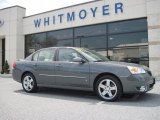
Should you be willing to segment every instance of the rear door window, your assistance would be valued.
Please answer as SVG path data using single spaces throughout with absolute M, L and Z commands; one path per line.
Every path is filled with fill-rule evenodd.
M 42 61 L 43 62 L 44 61 L 45 62 L 49 61 L 47 62 L 52 61 L 53 61 L 55 56 L 55 49 L 46 49 L 42 50 L 39 52 L 38 61 Z

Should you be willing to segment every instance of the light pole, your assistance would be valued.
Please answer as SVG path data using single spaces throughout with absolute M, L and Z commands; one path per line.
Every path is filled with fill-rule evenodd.
M 81 39 L 85 37 L 83 36 L 77 36 L 78 39 L 79 37 L 80 43 L 80 48 L 81 46 Z

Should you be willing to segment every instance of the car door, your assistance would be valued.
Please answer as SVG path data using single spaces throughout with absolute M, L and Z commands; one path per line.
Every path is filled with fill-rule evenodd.
M 38 84 L 49 85 L 55 84 L 55 76 L 54 78 L 55 70 L 54 72 L 55 66 L 54 60 L 55 56 L 54 58 L 55 54 L 55 50 L 57 49 L 53 48 L 51 49 L 44 49 L 40 51 L 38 57 L 37 62 L 35 66 L 35 69 L 38 75 Z
M 73 58 L 78 57 L 82 57 L 77 51 L 71 48 L 60 48 L 58 51 L 57 61 L 55 63 L 55 68 L 56 80 L 56 84 L 59 85 L 67 86 L 78 87 L 87 87 L 89 84 L 89 63 L 87 62 L 83 63 L 77 62 L 72 62 Z

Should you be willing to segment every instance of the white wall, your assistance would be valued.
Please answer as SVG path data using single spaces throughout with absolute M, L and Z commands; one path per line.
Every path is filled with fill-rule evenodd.
M 29 17 L 24 18 L 23 27 L 23 33 L 25 34 L 29 34 L 42 32 L 54 30 L 67 28 L 79 26 L 83 26 L 85 25 L 101 23 L 115 21 L 130 19 L 138 18 L 142 17 L 146 17 L 146 4 L 145 0 L 104 0 L 102 1 L 98 1 L 80 5 L 67 8 L 64 8 L 59 10 L 47 12 L 42 14 L 36 15 Z M 50 17 L 50 25 L 48 26 L 41 25 L 39 28 L 35 28 L 34 24 L 34 20 L 37 19 L 41 18 L 43 22 L 43 19 L 49 17 Z M 53 19 L 53 16 L 56 16 L 59 14 L 64 14 L 63 23 L 57 22 L 56 24 L 52 24 Z M 123 3 L 123 8 L 124 12 L 122 13 L 115 14 L 115 3 L 121 3 L 119 2 Z M 74 11 L 76 15 L 75 16 L 75 21 L 69 22 L 67 22 L 67 15 L 68 11 L 70 14 L 73 10 Z M 79 19 L 79 11 L 83 10 L 81 9 L 85 9 L 87 11 L 87 15 L 86 19 L 83 20 Z M 102 14 L 102 6 L 104 6 L 105 5 L 109 5 L 109 9 L 110 15 L 104 16 Z M 96 8 L 94 7 L 98 7 L 95 18 L 92 17 L 93 15 L 90 9 L 91 8 Z M 59 18 L 57 17 L 55 21 L 59 21 Z
M 16 6 L 0 10 L 0 18 L 4 20 L 4 24 L 1 28 L 0 26 L 0 36 L 3 36 L 5 39 L 5 56 L 6 56 L 5 59 L 9 61 L 10 66 L 10 68 L 12 64 L 15 60 L 20 58 L 24 58 L 24 43 L 23 26 L 23 18 L 25 15 L 25 9 L 21 7 Z
M 160 4 L 160 0 L 146 0 L 147 4 L 147 12 L 148 28 L 149 45 L 149 61 L 150 69 L 152 70 L 154 75 L 156 76 L 160 76 L 160 10 L 159 8 Z

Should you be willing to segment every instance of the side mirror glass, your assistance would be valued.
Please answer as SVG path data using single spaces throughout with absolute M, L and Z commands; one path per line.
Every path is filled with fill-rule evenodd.
M 75 57 L 77 58 L 73 58 L 73 62 L 85 63 L 85 60 L 79 57 Z

